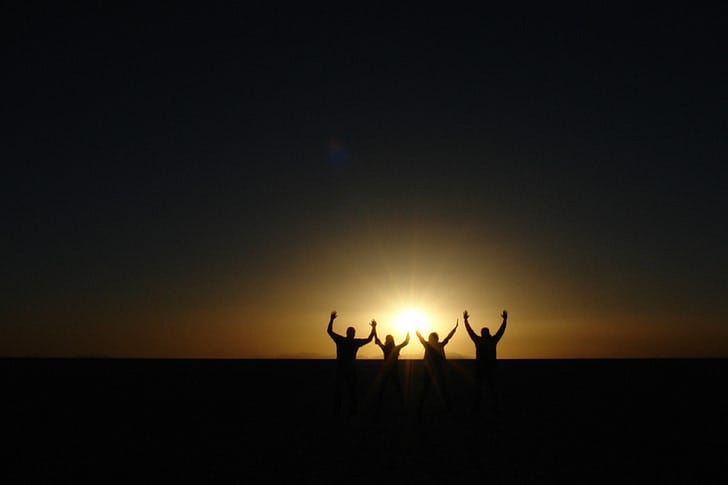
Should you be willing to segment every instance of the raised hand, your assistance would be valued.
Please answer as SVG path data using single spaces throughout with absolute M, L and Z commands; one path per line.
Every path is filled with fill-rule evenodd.
M 377 323 L 373 318 L 370 323 L 370 326 L 373 328 L 375 328 L 377 324 Z
M 502 315 L 501 315 L 503 319 L 507 319 L 508 315 L 506 310 L 503 310 Z
M 466 321 L 469 317 L 469 314 L 467 310 L 466 309 L 463 313 L 463 316 Z
M 336 311 L 332 311 L 331 314 L 331 318 L 332 320 L 336 318 L 337 317 L 337 313 Z

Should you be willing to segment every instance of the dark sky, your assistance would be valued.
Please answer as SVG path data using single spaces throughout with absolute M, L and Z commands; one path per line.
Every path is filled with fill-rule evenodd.
M 442 5 L 434 9 L 368 3 L 363 7 L 248 4 L 225 8 L 196 3 L 61 6 L 20 3 L 6 5 L 3 39 L 4 141 L 0 146 L 4 222 L 0 354 L 219 357 L 334 355 L 323 331 L 330 310 L 337 309 L 365 333 L 367 320 L 376 317 L 383 327 L 404 307 L 418 307 L 432 319 L 432 327 L 445 331 L 466 307 L 480 321 L 495 325 L 501 308 L 509 308 L 511 347 L 502 351 L 509 357 L 728 356 L 728 270 L 726 98 L 727 9 L 686 5 L 537 7 L 525 4 L 472 11 Z M 466 338 L 457 352 L 473 353 Z

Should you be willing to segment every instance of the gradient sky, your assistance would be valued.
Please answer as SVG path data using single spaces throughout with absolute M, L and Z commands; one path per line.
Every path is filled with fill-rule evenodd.
M 246 1 L 232 9 L 177 2 L 163 9 L 125 2 L 124 6 L 28 6 L 24 2 L 8 6 L 3 36 L 4 142 L 0 145 L 3 223 L 0 313 L 0 355 L 151 357 L 334 357 L 335 348 L 325 332 L 330 310 L 338 310 L 337 332 L 352 324 L 363 337 L 372 318 L 379 320 L 379 333 L 405 337 L 393 324 L 398 311 L 416 307 L 430 319 L 421 329 L 446 334 L 467 307 L 474 327 L 497 327 L 502 309 L 510 311 L 509 327 L 498 349 L 501 358 L 728 357 L 727 104 L 725 8 L 606 6 L 563 9 L 523 5 L 474 11 L 399 7 L 372 3 L 355 10 L 338 3 L 327 7 L 250 6 Z M 461 326 L 448 348 L 450 356 L 472 357 L 475 349 Z M 414 340 L 402 355 L 419 359 L 423 348 Z M 360 357 L 378 357 L 382 353 L 372 345 L 361 349 Z

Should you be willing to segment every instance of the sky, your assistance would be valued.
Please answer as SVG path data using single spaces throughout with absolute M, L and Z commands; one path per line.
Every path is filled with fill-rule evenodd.
M 468 309 L 474 329 L 499 327 L 502 309 L 509 311 L 508 327 L 497 351 L 504 359 L 579 358 L 728 357 L 728 268 L 726 96 L 726 8 L 684 4 L 567 6 L 517 4 L 477 10 L 397 6 L 388 3 L 292 5 L 248 2 L 224 7 L 213 3 L 48 5 L 17 2 L 4 6 L 2 186 L 3 234 L 0 309 L 0 356 L 179 358 L 334 358 L 335 346 L 325 333 L 330 311 L 336 310 L 335 332 L 354 326 L 359 337 L 368 335 L 370 319 L 377 319 L 379 335 L 392 334 L 399 343 L 409 327 L 398 316 L 409 308 L 420 313 L 419 330 L 444 335 L 460 322 L 447 356 L 472 359 L 475 350 L 462 325 L 462 311 Z M 422 347 L 413 336 L 402 357 L 422 358 Z M 381 358 L 381 350 L 370 344 L 359 351 L 360 358 Z

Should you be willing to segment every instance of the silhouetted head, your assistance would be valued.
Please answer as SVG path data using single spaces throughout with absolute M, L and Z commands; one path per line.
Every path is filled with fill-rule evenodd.
M 385 344 L 388 345 L 394 345 L 394 340 L 392 335 L 391 334 L 387 334 L 385 338 Z
M 346 331 L 346 336 L 351 339 L 354 338 L 355 334 L 355 328 L 353 327 L 348 327 Z
M 483 327 L 481 330 L 481 336 L 484 337 L 491 337 L 490 332 L 488 327 Z
M 439 339 L 439 337 L 437 333 L 435 332 L 433 332 L 429 334 L 428 338 L 428 342 L 433 343 L 438 343 Z

